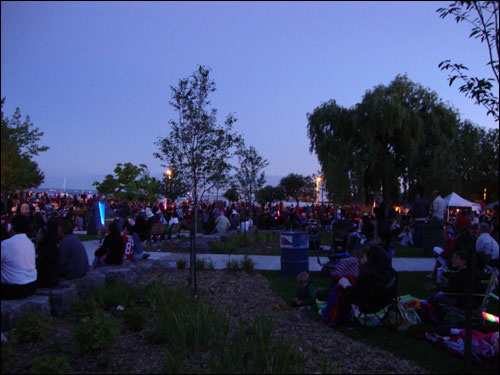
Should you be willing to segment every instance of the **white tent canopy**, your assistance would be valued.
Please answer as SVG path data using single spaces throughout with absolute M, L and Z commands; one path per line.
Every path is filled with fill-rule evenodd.
M 452 193 L 446 197 L 444 199 L 449 207 L 471 207 L 471 208 L 475 206 L 474 203 L 467 200 L 461 197 L 457 194 L 453 192 L 454 193 Z

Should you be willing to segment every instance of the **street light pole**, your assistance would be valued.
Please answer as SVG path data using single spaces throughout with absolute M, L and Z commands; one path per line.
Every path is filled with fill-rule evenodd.
M 319 183 L 322 179 L 321 180 L 321 176 L 317 176 L 316 181 L 316 205 L 318 205 L 318 197 L 319 187 Z

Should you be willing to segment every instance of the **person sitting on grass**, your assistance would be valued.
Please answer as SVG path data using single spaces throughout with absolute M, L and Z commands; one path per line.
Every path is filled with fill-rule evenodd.
M 291 307 L 297 307 L 300 309 L 310 309 L 315 303 L 316 296 L 317 290 L 315 283 L 310 279 L 308 272 L 301 272 L 297 277 L 298 285 L 297 296 L 291 303 Z
M 124 249 L 123 246 L 123 240 L 118 227 L 117 223 L 114 222 L 109 225 L 108 234 L 105 238 L 100 248 L 95 251 L 95 257 L 91 269 L 92 270 L 98 267 L 109 265 L 121 265 L 123 262 Z
M 400 245 L 405 246 L 413 246 L 414 244 L 412 234 L 410 230 L 410 228 L 408 225 L 404 227 L 403 231 L 399 234 L 398 238 L 400 239 Z
M 448 222 L 445 233 L 445 245 L 444 249 L 440 247 L 434 247 L 433 251 L 436 258 L 435 265 L 432 272 L 425 277 L 434 281 L 436 280 L 437 271 L 439 267 L 444 267 L 444 270 L 446 270 L 451 257 L 455 251 L 455 232 L 452 225 Z M 464 231 L 463 227 L 461 230 Z

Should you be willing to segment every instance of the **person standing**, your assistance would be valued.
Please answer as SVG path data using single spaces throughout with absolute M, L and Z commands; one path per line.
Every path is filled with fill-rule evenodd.
M 411 215 L 413 220 L 414 226 L 414 242 L 416 247 L 422 247 L 422 242 L 424 225 L 425 221 L 429 215 L 429 202 L 423 198 L 421 192 L 417 192 L 416 199 L 413 204 L 411 211 Z
M 433 191 L 433 197 L 434 199 L 432 205 L 432 219 L 435 223 L 440 224 L 444 224 L 444 222 L 446 215 L 447 209 L 447 205 L 446 201 L 442 198 L 438 190 Z

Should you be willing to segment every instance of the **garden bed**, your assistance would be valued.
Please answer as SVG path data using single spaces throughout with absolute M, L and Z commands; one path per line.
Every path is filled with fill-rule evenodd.
M 64 318 L 53 319 L 49 328 L 37 343 L 13 343 L 12 348 L 10 373 L 30 373 L 33 369 L 33 358 L 42 355 L 51 356 L 60 355 L 73 373 L 158 373 L 170 371 L 205 373 L 227 371 L 238 368 L 248 371 L 254 371 L 322 373 L 425 373 L 423 369 L 410 361 L 402 359 L 384 350 L 355 341 L 336 330 L 327 328 L 320 322 L 316 322 L 300 311 L 284 309 L 284 300 L 272 292 L 268 279 L 259 273 L 234 272 L 205 270 L 198 273 L 198 296 L 194 298 L 175 288 L 185 286 L 189 270 L 183 270 L 166 274 L 150 273 L 142 283 L 142 287 L 106 286 L 94 300 L 90 299 L 80 301 L 72 314 Z M 118 328 L 118 335 L 115 342 L 108 345 L 110 350 L 100 349 L 86 353 L 75 340 L 74 331 L 85 315 L 92 311 L 108 314 L 110 323 Z M 208 307 L 226 311 L 225 321 L 218 319 L 224 314 L 194 314 L 198 319 L 182 320 L 182 315 L 178 315 L 179 324 L 195 321 L 203 329 L 192 331 L 199 332 L 200 346 L 187 341 L 188 352 L 179 353 L 178 332 L 163 330 L 169 327 L 174 331 L 176 319 L 163 313 L 164 319 L 160 321 L 157 309 L 164 304 L 166 308 L 177 309 L 190 306 L 193 302 L 198 312 Z M 212 336 L 204 337 L 203 330 L 213 325 L 213 321 L 203 323 L 202 315 L 210 316 L 218 325 L 228 321 L 229 332 L 226 343 L 212 342 Z M 131 326 L 123 314 L 129 311 L 143 311 L 144 326 Z M 9 359 L 6 347 L 2 345 L 2 374 L 5 362 Z M 46 362 L 54 366 L 53 357 L 45 357 Z M 181 327 L 179 332 L 190 331 L 190 327 Z M 116 311 L 117 305 L 123 305 L 124 311 Z M 251 350 L 245 350 L 252 345 L 257 345 Z M 227 367 L 221 369 L 221 364 L 227 363 Z M 6 335 L 12 338 L 12 331 Z M 92 335 L 86 335 L 88 341 Z

